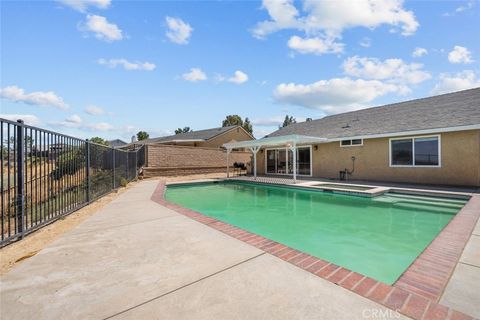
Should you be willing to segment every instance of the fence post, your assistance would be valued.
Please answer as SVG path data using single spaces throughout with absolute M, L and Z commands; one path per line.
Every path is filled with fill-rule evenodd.
M 129 178 L 129 160 L 128 162 L 129 158 L 129 151 L 127 151 L 125 152 L 126 156 L 126 180 L 129 181 L 130 181 Z
M 16 143 L 17 153 L 17 184 L 16 189 L 17 197 L 16 202 L 17 200 L 17 228 L 16 232 L 20 235 L 20 240 L 24 235 L 24 216 L 25 212 L 24 189 L 24 156 L 25 158 L 24 149 L 24 131 L 23 120 L 17 120 L 17 139 Z
M 135 180 L 138 180 L 138 150 L 133 149 L 135 150 Z M 134 147 L 135 149 L 135 144 Z
M 113 164 L 112 163 L 113 167 L 112 167 L 113 169 L 113 189 L 115 189 L 115 150 L 112 146 L 112 154 L 113 154 L 112 158 Z
M 90 171 L 90 144 L 88 139 L 86 139 L 86 183 L 87 181 L 86 193 L 87 203 L 90 203 L 91 186 Z

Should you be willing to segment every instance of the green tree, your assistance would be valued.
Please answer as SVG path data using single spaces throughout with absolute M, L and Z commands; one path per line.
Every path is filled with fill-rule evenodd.
M 290 116 L 286 115 L 284 120 L 281 126 L 279 126 L 280 128 L 285 127 L 289 126 L 288 125 L 296 123 L 296 119 L 292 116 Z
M 143 131 L 139 131 L 137 134 L 137 139 L 138 141 L 145 140 L 149 138 L 149 134 L 147 132 Z
M 97 137 L 93 137 L 88 141 L 102 145 L 108 146 L 108 142 L 104 139 L 100 137 L 96 136 Z
M 253 128 L 251 123 L 248 117 L 246 117 L 244 123 L 242 127 L 248 132 L 251 134 L 253 133 Z
M 253 129 L 248 117 L 247 117 L 244 122 L 243 119 L 238 115 L 228 115 L 222 123 L 222 127 L 232 126 L 237 125 L 242 127 L 248 132 L 251 134 L 253 133 Z
M 182 128 L 179 128 L 175 130 L 175 134 L 179 134 L 184 133 L 192 132 L 194 131 L 189 128 L 191 127 L 186 127 Z
M 313 119 L 309 117 L 310 118 L 306 118 L 306 120 L 307 122 L 312 121 L 313 121 Z

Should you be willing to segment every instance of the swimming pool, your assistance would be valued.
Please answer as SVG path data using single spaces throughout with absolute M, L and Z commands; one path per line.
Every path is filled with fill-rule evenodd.
M 312 255 L 389 284 L 393 284 L 415 259 L 464 205 L 466 200 L 438 198 L 397 194 L 387 194 L 371 198 L 358 196 L 307 190 L 296 188 L 228 181 L 219 183 L 203 183 L 168 186 L 165 195 L 166 200 L 236 226 Z

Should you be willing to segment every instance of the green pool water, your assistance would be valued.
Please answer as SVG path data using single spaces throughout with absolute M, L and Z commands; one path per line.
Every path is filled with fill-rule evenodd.
M 312 255 L 389 284 L 393 284 L 422 251 L 465 204 L 467 200 L 459 200 L 392 194 L 388 194 L 371 198 L 339 194 L 241 182 L 226 182 L 222 183 L 212 183 L 168 186 L 165 197 L 169 201 L 263 236 Z

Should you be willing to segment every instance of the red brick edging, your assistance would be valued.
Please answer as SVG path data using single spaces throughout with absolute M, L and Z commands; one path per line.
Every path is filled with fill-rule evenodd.
M 445 287 L 480 214 L 480 196 L 471 203 L 473 199 L 460 211 L 403 274 L 396 283 L 392 286 L 289 247 L 277 242 L 173 203 L 164 200 L 165 184 L 162 180 L 151 196 L 151 200 L 159 204 L 253 246 L 320 277 L 414 319 L 422 320 L 435 319 L 473 319 L 473 317 L 438 303 L 439 298 Z

